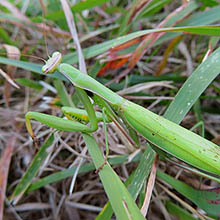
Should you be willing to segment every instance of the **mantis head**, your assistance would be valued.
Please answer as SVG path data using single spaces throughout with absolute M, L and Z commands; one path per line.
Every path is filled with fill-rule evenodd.
M 42 72 L 47 74 L 48 73 L 53 73 L 56 69 L 58 64 L 61 62 L 62 58 L 62 54 L 59 52 L 55 52 L 51 55 L 53 56 L 49 58 L 47 62 L 46 60 L 46 64 L 42 67 Z

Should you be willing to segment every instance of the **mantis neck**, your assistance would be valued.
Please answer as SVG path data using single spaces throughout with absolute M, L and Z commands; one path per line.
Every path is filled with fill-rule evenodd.
M 120 108 L 125 101 L 125 99 L 120 96 L 109 89 L 88 75 L 82 73 L 78 70 L 72 66 L 68 64 L 63 63 L 59 65 L 58 64 L 58 69 L 66 78 L 70 80 L 72 84 L 83 89 L 90 91 L 105 99 L 106 101 L 110 103 L 114 106 Z

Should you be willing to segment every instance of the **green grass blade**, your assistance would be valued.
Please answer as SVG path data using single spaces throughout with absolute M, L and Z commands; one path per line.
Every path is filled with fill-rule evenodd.
M 8 65 L 10 65 L 22 68 L 23 69 L 24 69 L 37 73 L 43 74 L 41 70 L 42 66 L 41 64 L 37 64 L 28 62 L 22 61 L 11 59 L 9 59 L 4 57 L 0 57 L 0 63 Z
M 13 45 L 16 46 L 18 45 L 13 41 L 11 39 L 7 32 L 3 29 L 4 28 L 0 26 L 0 37 L 3 41 L 4 42 L 7 44 Z
M 217 6 L 202 12 L 195 13 L 188 18 L 181 22 L 180 22 L 178 26 L 185 26 L 204 25 L 208 25 L 213 23 L 219 21 L 220 17 L 220 6 Z M 112 39 L 111 41 L 102 43 L 101 44 L 90 47 L 83 50 L 85 58 L 89 58 L 100 54 L 111 48 L 114 41 Z M 166 33 L 165 35 L 161 37 L 158 41 L 155 42 L 154 46 L 158 45 L 165 41 L 169 40 L 181 34 L 182 33 Z M 77 63 L 78 58 L 75 52 L 71 54 L 67 55 L 66 60 L 69 64 Z
M 133 175 L 130 175 L 128 179 L 126 180 L 125 184 L 126 186 L 129 185 L 128 190 L 130 193 L 133 199 L 136 200 L 140 192 L 143 187 L 143 185 L 145 182 L 151 170 L 152 165 L 154 161 L 156 153 L 153 151 L 149 144 L 147 144 L 145 152 L 142 154 L 141 159 Z M 104 207 L 102 211 L 101 211 L 96 219 L 97 220 L 106 220 L 110 219 L 113 213 L 113 211 L 110 204 L 108 202 Z M 128 182 L 129 178 L 131 179 L 129 184 Z
M 35 190 L 52 183 L 65 179 L 68 177 L 69 177 L 73 176 L 77 168 L 78 167 L 74 167 L 72 168 L 66 169 L 62 171 L 57 172 L 44 177 L 36 181 L 31 184 L 27 191 L 29 192 Z M 116 165 L 121 164 L 128 161 L 128 155 L 123 155 L 125 156 L 121 156 L 109 159 L 109 163 L 112 165 Z M 93 164 L 89 163 L 82 164 L 78 172 L 79 174 L 84 173 L 95 170 L 95 168 Z M 131 162 L 136 162 L 140 160 L 139 155 L 135 156 Z
M 99 172 L 99 175 L 105 189 L 105 191 L 109 199 L 113 209 L 117 217 L 117 219 L 125 220 L 126 219 L 145 219 L 138 208 L 134 201 L 122 182 L 121 181 L 118 176 L 114 171 L 109 165 L 110 164 L 106 164 Z M 97 169 L 103 164 L 104 160 L 104 158 L 102 154 L 100 149 L 95 140 L 92 136 L 87 134 L 83 134 L 83 137 L 85 141 L 96 168 Z
M 107 220 L 111 219 L 113 212 L 113 210 L 111 206 L 110 202 L 107 202 L 100 213 L 99 214 L 96 218 L 95 220 Z
M 135 169 L 135 173 L 131 183 L 129 186 L 128 190 L 130 193 L 133 199 L 136 200 L 142 188 L 144 183 L 148 177 L 149 174 L 156 155 L 155 151 L 151 148 L 149 144 L 148 145 L 147 143 L 145 152 L 143 153 L 139 164 L 136 170 Z
M 204 62 L 200 64 L 187 80 L 181 88 L 172 102 L 164 115 L 164 117 L 174 122 L 179 124 L 187 113 L 191 108 L 199 97 L 215 78 L 216 78 L 220 71 L 220 48 L 218 48 L 214 53 L 207 58 Z
M 130 34 L 111 40 L 97 45 L 92 46 L 83 50 L 83 53 L 86 59 L 96 56 L 105 52 L 111 48 L 119 45 L 128 41 L 144 35 L 156 32 L 159 32 L 163 30 L 168 32 L 176 30 L 177 31 L 182 31 L 187 33 L 196 34 L 204 34 L 209 29 L 208 26 L 204 26 L 192 27 L 186 26 L 188 27 L 177 27 L 171 28 L 157 29 L 153 29 L 140 31 L 134 32 Z M 78 58 L 75 52 L 71 54 L 66 55 L 68 56 L 64 56 L 63 61 L 70 64 L 76 63 L 78 62 Z M 214 27 L 210 33 L 212 36 L 212 34 L 216 35 L 220 35 L 219 29 L 220 27 L 212 26 L 209 27 Z M 172 35 L 166 39 L 166 38 L 162 41 L 157 41 L 161 43 L 166 40 L 173 38 L 173 36 Z M 182 34 L 180 33 L 168 33 L 170 34 L 174 34 L 176 36 Z M 153 45 L 158 45 L 158 43 L 157 42 Z
M 155 0 L 148 2 L 146 0 L 144 5 L 143 3 L 141 9 L 139 9 L 139 11 L 135 13 L 135 17 L 133 14 L 136 8 L 136 11 L 139 5 L 141 3 L 137 1 L 133 1 L 132 4 L 129 9 L 124 16 L 124 17 L 121 23 L 119 31 L 119 35 L 121 36 L 127 33 L 133 24 L 137 22 L 141 17 L 145 16 L 145 17 L 150 14 L 151 14 L 152 17 L 152 14 L 160 10 L 163 6 L 169 2 L 170 2 L 170 0 L 166 0 L 160 1 L 162 0 Z M 130 19 L 130 23 L 129 21 Z
M 77 167 L 72 167 L 74 168 L 71 168 L 58 172 L 52 174 L 42 178 L 38 180 L 31 184 L 27 191 L 28 192 L 30 192 L 38 189 L 49 184 L 65 179 L 69 177 L 73 176 L 77 169 Z M 86 163 L 81 166 L 78 172 L 79 174 L 82 173 L 88 172 L 94 170 L 96 170 L 95 169 L 94 165 L 90 163 Z
M 168 27 L 175 24 L 176 23 L 178 24 L 179 22 L 177 21 L 180 21 L 184 19 L 184 18 L 192 13 L 198 8 L 198 4 L 194 1 L 190 1 L 186 7 L 181 10 L 179 10 L 179 12 L 174 14 L 171 18 L 166 21 L 164 25 L 167 27 Z
M 66 88 L 61 80 L 57 79 L 54 80 L 54 85 L 56 89 L 61 102 L 63 106 L 66 106 L 75 107 L 74 103 L 73 103 L 71 98 L 68 94 Z
M 176 190 L 187 198 L 189 199 L 195 204 L 209 214 L 213 216 L 219 216 L 220 214 L 220 202 L 219 204 L 220 199 L 219 188 L 207 190 L 199 190 L 195 189 L 188 185 L 164 173 L 160 171 L 157 171 L 157 176 L 173 187 Z
M 190 172 L 205 178 L 207 178 L 211 180 L 216 181 L 218 183 L 220 183 L 220 179 L 217 175 L 216 177 L 209 174 L 207 174 L 204 172 L 192 167 L 187 166 L 183 164 L 181 164 L 172 160 L 170 160 L 167 158 L 165 159 L 178 167 L 188 170 Z
M 220 8 L 220 6 L 215 6 L 217 7 L 214 7 L 209 10 L 208 10 L 201 12 L 194 13 L 188 18 L 179 23 L 177 26 L 185 26 L 208 25 L 219 21 L 220 17 L 220 12 L 219 14 Z M 157 46 L 155 45 L 162 44 L 160 43 L 171 39 L 175 37 L 180 35 L 180 33 L 166 33 L 166 34 L 156 41 L 154 45 Z
M 98 55 L 105 52 L 106 51 L 111 48 L 126 42 L 133 39 L 147 34 L 159 32 L 182 32 L 190 34 L 206 35 L 211 36 L 220 36 L 220 26 L 188 26 L 184 27 L 178 27 L 168 28 L 154 29 L 139 31 L 129 34 L 125 36 L 96 45 L 89 48 L 86 49 L 88 50 L 83 50 L 85 58 L 90 58 Z M 41 74 L 43 74 L 41 70 L 41 65 L 28 62 L 13 60 L 2 57 L 0 57 L 0 63 L 15 66 L 28 70 Z M 74 58 L 72 53 L 68 55 L 63 58 L 63 62 L 69 63 L 72 64 L 77 62 L 78 58 L 74 52 Z M 65 77 L 60 74 L 59 74 L 57 70 L 54 74 L 50 75 L 50 76 L 64 80 L 65 80 Z
M 193 26 L 196 25 L 207 25 L 215 22 L 219 20 L 220 19 L 220 15 L 219 13 L 220 9 L 220 5 L 215 7 L 214 7 L 209 10 L 203 11 L 198 12 L 193 14 L 188 18 L 181 22 L 180 23 L 178 26 L 182 26 L 189 25 Z
M 22 61 L 18 60 L 10 59 L 4 57 L 0 57 L 0 63 L 2 64 L 15 66 L 20 68 L 34 72 L 40 74 L 45 75 L 41 70 L 42 66 L 41 64 L 37 64 L 35 63 Z M 53 78 L 57 78 L 63 80 L 63 81 L 67 81 L 67 80 L 62 74 L 57 71 L 55 71 L 54 74 L 48 75 Z
M 90 9 L 94 7 L 98 6 L 104 3 L 110 1 L 108 0 L 89 0 L 85 1 L 80 1 L 76 4 L 72 6 L 71 7 L 71 11 L 74 13 L 79 13 L 83 11 L 84 10 Z M 50 15 L 45 16 L 46 19 L 49 19 L 54 21 L 58 21 L 60 19 L 64 18 L 64 14 L 63 10 L 58 11 L 53 13 L 48 14 Z
M 147 7 L 142 11 L 141 11 L 139 15 L 138 14 L 136 19 L 135 17 L 135 21 L 138 21 L 141 17 L 145 17 L 152 16 L 156 13 L 160 11 L 164 6 L 165 5 L 171 2 L 171 0 L 156 0 L 149 2 Z
M 47 152 L 47 148 L 52 144 L 54 139 L 54 135 L 52 133 L 50 136 L 41 147 L 37 154 L 35 156 L 31 164 L 24 175 L 19 183 L 16 187 L 10 198 L 11 201 L 14 201 L 21 197 L 26 190 L 30 185 L 33 179 L 36 175 L 42 164 L 46 158 L 48 154 Z
M 195 218 L 189 213 L 185 210 L 178 206 L 172 202 L 170 201 L 166 201 L 165 206 L 168 212 L 177 217 L 178 217 L 179 220 L 196 220 L 196 218 Z
M 30 88 L 36 89 L 37 90 L 41 90 L 43 87 L 39 82 L 25 78 L 16 78 L 15 81 L 20 84 L 24 86 L 26 86 Z

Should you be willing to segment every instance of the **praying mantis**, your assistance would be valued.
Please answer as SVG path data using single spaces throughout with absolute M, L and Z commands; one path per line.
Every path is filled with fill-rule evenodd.
M 98 97 L 105 100 L 109 104 L 116 114 L 123 115 L 123 119 L 133 128 L 155 146 L 177 158 L 195 167 L 211 173 L 213 174 L 220 175 L 220 149 L 217 145 L 186 129 L 132 102 L 125 99 L 112 91 L 91 77 L 81 72 L 69 64 L 61 63 L 62 57 L 61 53 L 55 52 L 42 68 L 43 73 L 52 73 L 57 69 L 62 74 L 79 90 L 80 98 L 85 107 L 87 114 L 78 114 L 83 116 L 79 119 L 90 123 L 89 127 L 84 123 L 76 121 L 68 120 L 50 115 L 36 112 L 28 112 L 25 117 L 26 119 L 26 128 L 34 140 L 35 137 L 31 125 L 31 120 L 34 119 L 48 126 L 59 130 L 68 131 L 77 131 L 89 133 L 95 131 L 98 126 L 98 121 L 102 120 L 100 115 L 95 112 L 91 103 L 87 95 L 84 90 L 90 91 Z M 67 118 L 70 119 L 76 115 L 75 110 L 73 111 L 69 108 L 63 106 L 62 111 Z

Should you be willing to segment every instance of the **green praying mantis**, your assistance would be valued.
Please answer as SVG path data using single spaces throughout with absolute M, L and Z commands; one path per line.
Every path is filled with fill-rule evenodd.
M 28 131 L 34 140 L 34 134 L 31 125 L 31 120 L 34 119 L 48 126 L 59 130 L 68 131 L 78 131 L 90 133 L 96 130 L 98 126 L 98 121 L 102 120 L 101 115 L 95 112 L 89 98 L 88 97 L 84 90 L 92 92 L 95 96 L 105 100 L 111 107 L 116 114 L 123 115 L 123 120 L 149 141 L 154 145 L 166 152 L 176 157 L 193 166 L 216 175 L 220 175 L 220 147 L 196 134 L 160 116 L 118 95 L 91 77 L 81 72 L 69 64 L 61 63 L 62 56 L 60 52 L 55 52 L 52 56 L 42 68 L 43 73 L 52 73 L 56 69 L 66 77 L 76 88 L 79 92 L 79 96 L 85 107 L 87 114 L 83 112 L 76 112 L 72 109 L 64 106 L 62 109 L 63 114 L 69 119 L 76 117 L 83 121 L 89 122 L 89 127 L 84 123 L 77 121 L 68 120 L 50 115 L 36 112 L 28 112 L 26 115 L 26 126 Z

